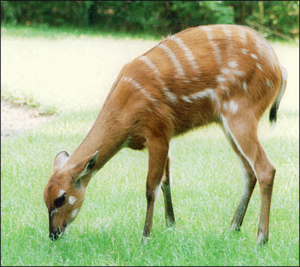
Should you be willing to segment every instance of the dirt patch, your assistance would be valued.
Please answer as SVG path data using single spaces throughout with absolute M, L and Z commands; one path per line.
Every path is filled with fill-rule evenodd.
M 17 106 L 8 102 L 1 100 L 1 139 L 11 136 L 23 133 L 27 130 L 38 126 L 49 121 L 53 120 L 54 116 L 41 116 L 37 110 L 24 107 Z

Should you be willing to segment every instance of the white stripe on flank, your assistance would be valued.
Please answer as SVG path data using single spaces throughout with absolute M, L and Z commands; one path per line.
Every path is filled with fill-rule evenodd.
M 147 92 L 146 91 L 141 85 L 131 78 L 125 77 L 123 77 L 123 80 L 132 84 L 139 90 L 150 100 L 155 104 L 157 105 L 157 100 L 153 98 L 153 96 Z
M 156 75 L 159 75 L 160 74 L 157 68 L 146 56 L 143 56 L 139 58 L 141 60 L 153 70 Z
M 220 50 L 218 46 L 213 42 L 213 37 L 212 30 L 211 28 L 207 26 L 203 26 L 202 28 L 207 34 L 209 41 L 213 48 L 215 57 L 218 64 L 221 65 L 222 61 Z
M 218 98 L 214 89 L 208 88 L 204 90 L 190 95 L 188 96 L 183 96 L 182 99 L 187 102 L 190 103 L 192 103 L 192 100 L 199 100 L 205 98 L 212 98 L 210 99 L 217 102 L 218 109 L 220 106 L 220 102 Z
M 189 96 L 183 96 L 182 99 L 187 102 L 189 103 L 193 103 L 192 102 Z
M 246 92 L 248 87 L 248 86 L 246 82 L 243 82 L 243 88 Z
M 155 74 L 157 79 L 160 83 L 162 86 L 164 91 L 168 98 L 172 101 L 177 101 L 177 97 L 171 92 L 169 90 L 166 86 L 164 82 L 158 77 L 160 74 L 160 73 L 157 68 L 151 61 L 151 60 L 146 57 L 147 56 L 143 56 L 138 59 L 142 60 L 151 70 L 153 70 Z
M 171 60 L 178 74 L 180 78 L 185 77 L 185 74 L 179 61 L 175 55 L 170 49 L 169 47 L 164 44 L 161 44 L 157 47 L 163 49 L 167 54 L 168 56 Z
M 190 64 L 195 71 L 198 71 L 199 69 L 198 65 L 196 64 L 195 59 L 191 51 L 183 42 L 179 37 L 177 37 L 173 39 L 180 47 L 185 53 L 186 56 L 190 63 Z

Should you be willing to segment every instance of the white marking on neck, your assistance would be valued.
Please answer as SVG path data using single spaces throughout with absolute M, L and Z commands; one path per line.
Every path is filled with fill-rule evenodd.
M 180 78 L 185 77 L 185 74 L 179 61 L 175 55 L 171 50 L 169 47 L 164 44 L 160 44 L 158 47 L 162 49 L 166 52 L 168 56 L 171 60 L 177 72 L 179 77 L 176 78 Z
M 77 209 L 73 210 L 72 215 L 71 216 L 73 220 L 78 214 L 79 210 L 79 208 L 75 208 Z
M 69 200 L 69 204 L 72 205 L 78 200 L 73 196 L 70 196 L 68 202 Z
M 238 104 L 233 100 L 231 100 L 229 104 L 229 108 L 232 112 L 234 114 L 237 112 L 238 108 Z

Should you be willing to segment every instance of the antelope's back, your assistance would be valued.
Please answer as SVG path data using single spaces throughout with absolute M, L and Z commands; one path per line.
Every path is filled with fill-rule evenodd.
M 138 90 L 151 112 L 153 112 L 163 105 L 167 105 L 172 114 L 174 131 L 175 135 L 186 131 L 193 127 L 203 125 L 218 120 L 220 114 L 228 112 L 236 113 L 243 109 L 253 113 L 258 120 L 277 94 L 281 80 L 281 68 L 273 49 L 268 42 L 255 31 L 245 26 L 229 25 L 214 25 L 210 26 L 202 26 L 185 30 L 169 37 L 150 50 L 127 65 L 122 74 L 121 82 L 125 82 L 134 90 Z

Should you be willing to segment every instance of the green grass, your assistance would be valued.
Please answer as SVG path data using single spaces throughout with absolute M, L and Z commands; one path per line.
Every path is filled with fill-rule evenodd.
M 110 86 L 106 86 L 98 95 L 95 87 L 97 81 L 103 85 L 116 78 L 115 70 L 108 68 L 104 69 L 104 75 L 94 70 L 93 75 L 99 74 L 100 78 L 90 81 L 83 77 L 85 84 L 84 92 L 75 90 L 69 102 L 66 93 L 58 86 L 62 82 L 67 92 L 79 79 L 72 81 L 76 77 L 72 76 L 70 88 L 65 79 L 69 79 L 67 69 L 58 79 L 48 80 L 50 84 L 40 89 L 42 93 L 31 89 L 30 84 L 36 88 L 43 83 L 44 76 L 34 74 L 35 66 L 31 65 L 27 78 L 22 80 L 25 86 L 19 86 L 19 91 L 36 96 L 35 101 L 57 108 L 60 114 L 55 121 L 17 136 L 1 140 L 1 265 L 260 265 L 299 266 L 299 68 L 297 51 L 293 46 L 275 43 L 274 46 L 282 64 L 288 68 L 289 76 L 288 87 L 279 110 L 277 126 L 275 131 L 271 131 L 266 113 L 262 119 L 259 128 L 259 137 L 271 160 L 277 168 L 272 201 L 270 225 L 270 240 L 265 249 L 254 250 L 257 234 L 260 203 L 259 186 L 256 186 L 246 214 L 241 232 L 231 234 L 228 230 L 240 196 L 242 187 L 242 175 L 238 160 L 221 130 L 215 125 L 203 128 L 173 140 L 171 144 L 171 161 L 172 191 L 176 221 L 176 227 L 170 230 L 165 227 L 163 198 L 161 193 L 155 205 L 154 221 L 151 239 L 145 244 L 140 243 L 146 212 L 145 186 L 147 173 L 147 151 L 138 152 L 125 149 L 120 152 L 100 170 L 90 183 L 81 213 L 71 226 L 68 234 L 58 241 L 52 242 L 48 237 L 48 214 L 43 199 L 43 192 L 51 171 L 54 157 L 59 150 L 66 150 L 71 154 L 88 132 L 98 113 Z M 64 49 L 60 45 L 68 45 L 62 41 L 69 41 L 70 36 L 48 43 L 42 42 L 38 54 L 47 51 L 42 48 L 43 44 L 50 50 L 53 46 L 63 54 Z M 89 44 L 89 49 L 110 40 L 86 36 L 84 40 Z M 129 56 L 119 53 L 110 57 L 120 69 Z M 134 47 L 138 47 L 137 40 L 125 40 L 122 44 L 124 50 L 131 43 Z M 10 86 L 14 84 L 12 75 L 5 78 L 5 86 L 14 93 Z M 5 50 L 2 45 L 2 50 L 11 53 L 18 51 L 21 64 L 25 47 L 17 50 Z M 13 65 L 4 54 L 8 74 L 14 71 Z M 21 40 L 17 36 L 12 39 L 20 44 L 27 44 L 32 38 Z M 3 45 L 12 40 L 10 36 L 3 36 Z M 75 49 L 80 49 L 78 37 L 74 37 Z M 149 42 L 141 42 L 142 49 L 153 43 Z M 110 45 L 114 53 L 116 44 L 111 41 Z M 105 53 L 99 61 L 104 61 L 109 56 Z M 97 63 L 91 57 L 89 67 Z M 63 59 L 72 58 L 69 51 Z M 63 100 L 68 104 L 61 107 Z M 83 48 L 86 57 L 89 52 Z

